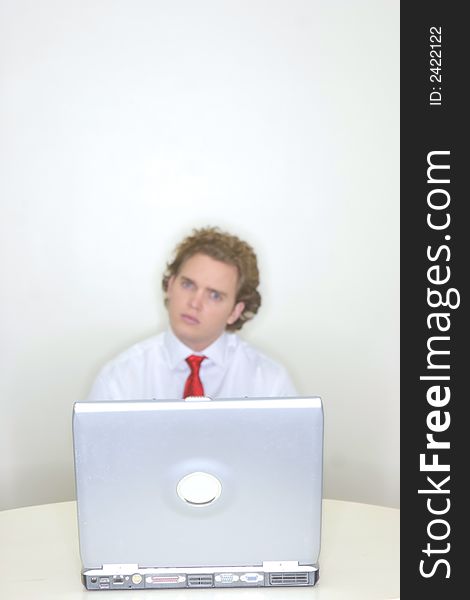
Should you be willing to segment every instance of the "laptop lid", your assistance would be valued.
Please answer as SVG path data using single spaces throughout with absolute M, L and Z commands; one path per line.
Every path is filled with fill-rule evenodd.
M 267 561 L 297 561 L 301 565 L 315 565 L 319 557 L 322 487 L 323 416 L 320 397 L 301 398 L 237 399 L 157 401 L 80 402 L 74 404 L 73 425 L 77 502 L 81 559 L 85 569 L 98 569 L 107 564 L 137 564 L 140 568 L 260 565 Z

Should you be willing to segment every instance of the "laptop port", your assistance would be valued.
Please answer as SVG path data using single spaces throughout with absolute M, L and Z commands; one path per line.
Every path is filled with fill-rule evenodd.
M 124 583 L 124 577 L 122 576 L 117 575 L 113 577 L 113 584 L 116 585 L 123 585 Z
M 188 587 L 213 587 L 213 576 L 210 574 L 202 574 L 200 575 L 193 574 L 189 575 L 187 580 L 188 584 Z
M 231 573 L 223 573 L 221 574 L 217 574 L 214 579 L 216 583 L 225 584 L 225 585 L 232 584 L 239 581 L 239 576 L 235 574 Z
M 254 573 L 247 573 L 241 576 L 240 579 L 242 582 L 249 583 L 260 583 L 264 581 L 264 578 L 263 574 L 252 572 Z
M 185 576 L 181 575 L 153 575 L 146 578 L 147 583 L 160 584 L 171 584 L 182 583 L 186 580 Z

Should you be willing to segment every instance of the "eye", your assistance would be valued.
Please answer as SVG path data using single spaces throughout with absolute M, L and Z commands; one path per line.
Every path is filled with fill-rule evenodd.
M 193 282 L 189 280 L 185 279 L 182 279 L 181 282 L 181 286 L 186 289 L 190 289 L 193 285 Z
M 222 295 L 217 291 L 213 290 L 210 292 L 210 296 L 211 300 L 213 300 L 218 301 L 222 299 Z

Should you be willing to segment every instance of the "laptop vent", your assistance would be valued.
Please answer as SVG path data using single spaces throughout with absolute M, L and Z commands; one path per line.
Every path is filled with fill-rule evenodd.
M 308 572 L 286 572 L 284 573 L 271 573 L 269 581 L 270 581 L 270 585 L 277 586 L 283 586 L 308 585 L 309 581 L 309 577 Z
M 203 574 L 199 575 L 193 574 L 188 576 L 188 587 L 213 587 L 213 575 L 209 574 Z

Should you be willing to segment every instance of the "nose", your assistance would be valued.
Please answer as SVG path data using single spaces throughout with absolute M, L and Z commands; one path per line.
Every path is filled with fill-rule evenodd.
M 203 290 L 195 290 L 191 295 L 189 301 L 190 307 L 196 310 L 200 310 L 202 308 L 203 302 Z

